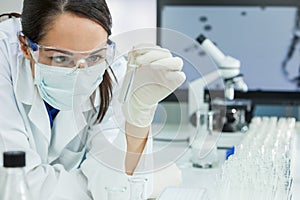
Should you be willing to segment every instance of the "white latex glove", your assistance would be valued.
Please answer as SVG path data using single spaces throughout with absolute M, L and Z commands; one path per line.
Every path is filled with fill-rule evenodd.
M 128 55 L 128 61 L 127 70 L 120 94 L 120 99 L 123 99 L 128 87 L 127 87 L 134 69 L 133 65 L 137 66 L 132 84 L 131 91 L 129 92 L 127 101 L 123 103 L 122 110 L 128 123 L 140 127 L 146 127 L 150 125 L 152 121 L 158 103 L 170 94 L 185 81 L 185 74 L 181 71 L 183 64 L 182 58 L 177 57 L 173 57 L 169 50 L 161 48 L 162 47 L 151 45 L 141 45 L 134 48 Z

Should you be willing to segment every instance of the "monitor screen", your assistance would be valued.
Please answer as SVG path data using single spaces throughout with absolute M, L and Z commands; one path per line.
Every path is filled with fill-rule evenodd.
M 236 93 L 247 98 L 260 99 L 260 103 L 275 103 L 278 99 L 278 103 L 284 103 L 299 104 L 300 96 L 300 2 L 294 1 L 251 1 L 251 3 L 246 3 L 246 1 L 222 1 L 218 0 L 206 1 L 187 1 L 183 0 L 163 1 L 158 1 L 157 8 L 158 16 L 157 21 L 158 27 L 171 29 L 182 33 L 195 40 L 202 33 L 213 42 L 226 54 L 240 60 L 241 64 L 240 69 L 248 86 L 249 90 L 246 94 Z M 207 72 L 199 73 L 195 73 L 189 62 L 184 62 L 183 70 L 187 75 L 187 80 L 191 81 L 204 75 Z M 200 50 L 187 43 L 188 44 L 179 44 L 183 51 L 197 52 L 199 57 L 199 64 L 203 60 L 205 56 Z M 158 37 L 158 43 L 164 46 L 168 46 L 167 41 L 164 36 Z M 208 85 L 210 90 L 216 90 L 220 89 L 219 82 Z M 187 84 L 184 84 L 179 90 L 187 90 Z

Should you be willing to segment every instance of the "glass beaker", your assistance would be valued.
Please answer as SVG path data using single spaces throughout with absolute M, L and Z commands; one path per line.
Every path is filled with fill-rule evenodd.
M 125 196 L 126 187 L 105 187 L 105 189 L 107 193 L 107 200 L 125 200 L 128 198 L 126 197 Z
M 212 168 L 218 166 L 219 159 L 218 158 L 217 148 L 216 143 L 216 139 L 212 136 L 210 135 L 209 131 L 203 131 L 196 133 L 200 135 L 198 135 L 192 145 L 192 156 L 191 160 L 193 164 L 194 167 L 203 168 Z
M 145 186 L 147 181 L 147 179 L 142 177 L 132 177 L 128 179 L 128 180 L 130 184 L 130 200 L 146 200 L 145 190 Z
M 197 119 L 197 132 L 193 142 L 191 143 L 192 154 L 191 163 L 192 161 L 194 167 L 203 168 L 212 168 L 217 166 L 219 161 L 217 152 L 217 148 L 216 143 L 218 138 L 217 134 L 214 134 L 213 126 L 214 120 L 213 118 L 215 114 L 214 112 L 209 112 L 205 113 L 197 112 L 196 121 Z M 203 123 L 203 117 L 205 121 Z

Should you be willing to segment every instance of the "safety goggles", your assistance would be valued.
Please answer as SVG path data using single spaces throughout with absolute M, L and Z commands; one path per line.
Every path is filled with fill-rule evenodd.
M 99 47 L 89 51 L 84 51 L 80 52 L 76 51 L 72 51 L 49 46 L 38 45 L 25 36 L 27 42 L 31 53 L 35 62 L 51 66 L 70 68 L 74 68 L 74 70 L 80 67 L 80 68 L 84 67 L 85 68 L 89 67 L 94 66 L 103 62 L 105 62 L 109 66 L 113 61 L 115 53 L 115 43 L 109 39 L 105 44 L 99 45 Z

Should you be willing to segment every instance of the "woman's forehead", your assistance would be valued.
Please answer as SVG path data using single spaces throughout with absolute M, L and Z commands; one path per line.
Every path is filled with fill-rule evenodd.
M 101 44 L 105 43 L 107 39 L 108 35 L 105 29 L 99 24 L 87 18 L 79 17 L 73 14 L 67 13 L 62 14 L 55 18 L 49 29 L 46 33 L 44 38 L 39 42 L 40 45 L 53 46 L 58 48 L 67 49 L 75 51 L 88 51 L 95 48 Z

